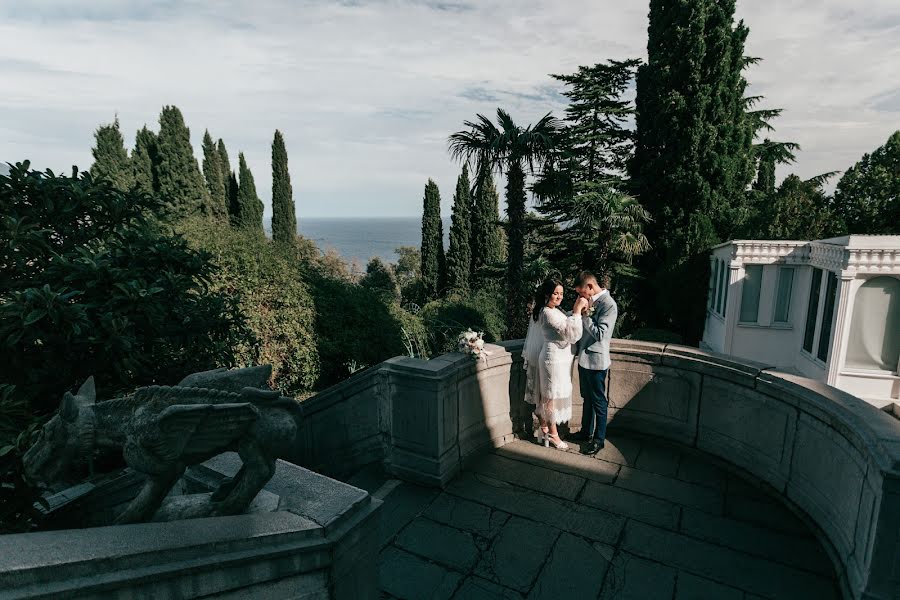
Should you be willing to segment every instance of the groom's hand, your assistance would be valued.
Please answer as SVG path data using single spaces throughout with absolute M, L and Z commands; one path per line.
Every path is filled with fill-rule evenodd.
M 587 306 L 587 301 L 584 297 L 579 297 L 576 301 L 573 307 L 573 315 L 581 315 Z

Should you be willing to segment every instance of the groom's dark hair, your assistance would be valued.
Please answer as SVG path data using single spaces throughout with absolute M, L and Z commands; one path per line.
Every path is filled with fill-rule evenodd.
M 604 275 L 598 276 L 589 271 L 581 271 L 576 279 L 577 283 L 577 287 L 582 287 L 592 280 L 600 287 L 604 289 L 608 289 L 610 285 L 610 279 L 608 275 Z

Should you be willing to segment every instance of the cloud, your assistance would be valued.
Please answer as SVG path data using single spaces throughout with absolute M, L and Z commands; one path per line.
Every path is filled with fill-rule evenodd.
M 571 73 L 580 65 L 645 55 L 647 3 L 622 3 L 609 0 L 481 0 L 477 2 L 422 0 L 361 0 L 353 2 L 267 0 L 243 1 L 37 0 L 0 5 L 0 68 L 5 93 L 0 98 L 0 161 L 30 158 L 35 165 L 65 172 L 73 164 L 88 168 L 94 129 L 118 115 L 127 142 L 144 123 L 155 129 L 161 106 L 174 103 L 183 110 L 198 156 L 203 130 L 224 139 L 233 161 L 244 151 L 268 210 L 270 191 L 270 144 L 276 127 L 285 134 L 299 216 L 419 215 L 426 178 L 439 182 L 447 214 L 459 168 L 447 155 L 447 136 L 479 113 L 492 116 L 501 105 L 521 124 L 531 123 L 550 110 L 559 116 L 565 103 L 549 73 Z M 748 72 L 752 93 L 766 95 L 765 106 L 785 108 L 774 137 L 798 142 L 804 147 L 792 169 L 802 176 L 845 168 L 879 145 L 896 129 L 899 8 L 893 0 L 869 0 L 860 9 L 832 0 L 792 2 L 761 1 L 740 3 L 739 14 L 749 25 L 748 53 L 765 59 Z

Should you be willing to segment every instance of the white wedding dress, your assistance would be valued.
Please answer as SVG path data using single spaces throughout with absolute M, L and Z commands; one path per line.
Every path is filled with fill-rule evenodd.
M 582 321 L 580 317 L 568 316 L 562 311 L 545 307 L 541 312 L 537 321 L 530 319 L 523 354 L 526 372 L 526 402 L 535 405 L 535 413 L 546 420 L 560 424 L 570 421 L 572 412 L 572 366 L 574 358 L 572 345 L 577 343 L 582 335 Z

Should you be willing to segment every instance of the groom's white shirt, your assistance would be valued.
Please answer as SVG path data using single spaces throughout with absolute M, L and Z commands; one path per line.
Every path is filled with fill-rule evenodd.
M 609 369 L 611 363 L 609 352 L 609 345 L 617 316 L 617 305 L 606 289 L 591 297 L 591 305 L 595 308 L 592 316 L 583 316 L 583 335 L 578 345 L 579 353 L 578 365 L 586 369 L 595 370 Z

